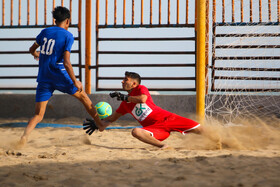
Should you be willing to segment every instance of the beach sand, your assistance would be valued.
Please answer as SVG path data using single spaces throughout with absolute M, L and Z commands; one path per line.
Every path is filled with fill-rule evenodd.
M 234 186 L 238 187 L 247 186 L 263 187 L 268 186 L 280 186 L 280 124 L 277 120 L 274 124 L 267 125 L 263 123 L 256 124 L 244 123 L 245 125 L 230 126 L 214 125 L 205 125 L 207 136 L 192 134 L 184 135 L 174 132 L 165 142 L 174 149 L 161 150 L 155 147 L 143 143 L 132 137 L 130 129 L 107 130 L 103 132 L 95 132 L 90 136 L 86 135 L 82 129 L 70 128 L 37 128 L 32 132 L 27 145 L 19 150 L 16 145 L 24 129 L 20 127 L 14 128 L 4 127 L 0 128 L 0 186 L 103 186 L 154 186 L 158 187 L 189 186 L 217 187 L 222 186 Z M 1 119 L 0 124 L 11 122 Z M 118 122 L 115 126 L 121 126 L 125 122 Z M 132 121 L 129 125 L 139 125 Z

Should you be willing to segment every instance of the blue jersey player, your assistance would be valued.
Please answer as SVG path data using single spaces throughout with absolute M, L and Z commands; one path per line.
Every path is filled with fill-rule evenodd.
M 38 83 L 36 91 L 36 96 L 35 115 L 30 119 L 22 137 L 21 136 L 20 144 L 24 145 L 27 141 L 29 135 L 39 122 L 43 119 L 48 101 L 51 97 L 55 89 L 71 95 L 78 99 L 85 107 L 88 113 L 93 117 L 96 122 L 98 127 L 102 128 L 103 123 L 98 116 L 96 111 L 91 101 L 83 89 L 81 82 L 76 79 L 70 60 L 70 53 L 74 39 L 72 34 L 68 30 L 70 22 L 70 12 L 66 7 L 57 6 L 52 13 L 56 23 L 56 26 L 50 27 L 42 30 L 40 34 L 36 38 L 36 42 L 28 49 L 35 59 L 39 59 L 39 70 L 37 80 Z M 35 50 L 40 47 L 40 52 Z

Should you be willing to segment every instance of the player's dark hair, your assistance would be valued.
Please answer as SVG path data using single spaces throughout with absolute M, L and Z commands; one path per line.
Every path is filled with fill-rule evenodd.
M 140 85 L 141 83 L 141 78 L 139 74 L 134 72 L 130 72 L 126 71 L 125 73 L 125 77 L 126 76 L 130 78 L 135 79 Z
M 70 12 L 66 7 L 58 6 L 52 11 L 53 17 L 56 21 L 58 23 L 60 23 L 67 19 L 70 19 Z

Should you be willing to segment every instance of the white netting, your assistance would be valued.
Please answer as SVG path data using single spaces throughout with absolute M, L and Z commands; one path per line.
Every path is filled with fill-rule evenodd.
M 209 66 L 210 66 L 207 78 L 209 78 L 209 91 L 206 97 L 206 113 L 208 118 L 216 117 L 223 120 L 226 124 L 242 118 L 253 118 L 257 116 L 260 118 L 267 118 L 280 117 L 280 33 L 279 16 L 277 12 L 279 5 L 276 1 L 272 1 L 270 6 L 269 1 L 259 1 L 255 4 L 251 4 L 245 0 L 243 2 L 243 17 L 241 13 L 240 1 L 234 3 L 234 9 L 234 24 L 232 21 L 232 1 L 227 1 L 223 6 L 222 0 L 218 0 L 216 6 L 217 11 L 216 16 L 216 27 L 212 26 L 210 34 L 210 38 L 214 37 L 210 44 L 213 49 L 209 51 L 210 55 Z M 259 7 L 259 2 L 261 2 L 262 8 Z M 262 11 L 260 16 L 258 11 Z M 225 13 L 222 15 L 223 9 Z M 252 9 L 252 14 L 249 13 Z

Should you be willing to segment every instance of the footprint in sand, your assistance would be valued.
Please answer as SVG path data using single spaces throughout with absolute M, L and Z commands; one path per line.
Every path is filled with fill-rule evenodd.
M 38 155 L 38 158 L 47 159 L 55 159 L 60 155 L 66 156 L 65 155 L 67 154 L 64 152 L 60 153 L 53 153 L 55 154 L 47 153 L 43 153 Z
M 4 153 L 6 153 L 6 155 L 11 156 L 25 156 L 23 154 L 19 152 L 15 152 L 14 150 L 8 150 Z
M 30 178 L 36 181 L 47 180 L 48 180 L 48 177 L 42 176 L 40 175 L 36 175 L 24 173 L 22 175 Z
M 206 165 L 209 165 L 207 157 L 203 156 L 196 156 L 195 159 L 195 161 Z
M 52 159 L 57 158 L 58 155 L 57 154 L 43 153 L 39 155 L 38 154 L 38 158 L 42 158 L 43 159 L 47 158 L 48 159 Z

